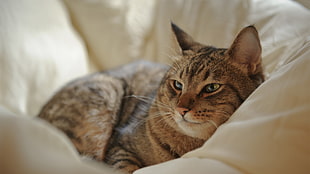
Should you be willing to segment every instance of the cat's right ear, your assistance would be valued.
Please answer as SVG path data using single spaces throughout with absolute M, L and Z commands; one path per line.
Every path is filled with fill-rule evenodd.
M 172 30 L 178 45 L 179 49 L 180 49 L 179 51 L 184 55 L 188 54 L 196 50 L 202 46 L 201 44 L 193 40 L 193 38 L 185 32 L 172 22 L 171 23 L 171 28 Z

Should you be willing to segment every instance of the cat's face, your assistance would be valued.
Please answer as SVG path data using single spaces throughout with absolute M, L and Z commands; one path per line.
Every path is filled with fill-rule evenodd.
M 171 68 L 167 73 L 158 93 L 158 102 L 169 107 L 160 107 L 160 111 L 162 112 L 166 122 L 171 126 L 185 134 L 194 137 L 204 139 L 208 139 L 216 129 L 220 125 L 226 121 L 240 105 L 263 80 L 262 68 L 260 64 L 261 60 L 260 56 L 261 50 L 257 34 L 254 27 L 249 27 L 240 32 L 230 49 L 219 49 L 202 45 L 192 40 L 193 39 L 180 29 L 173 25 L 173 29 L 181 49 L 182 55 L 173 64 Z

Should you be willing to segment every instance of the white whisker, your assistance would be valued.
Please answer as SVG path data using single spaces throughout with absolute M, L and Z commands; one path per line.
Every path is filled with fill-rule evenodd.
M 218 113 L 222 115 L 220 116 L 223 116 L 228 119 L 228 117 L 229 119 L 232 114 L 226 111 L 222 110 L 218 110 L 214 113 Z
M 208 122 L 212 124 L 212 125 L 216 127 L 217 130 L 218 126 L 213 120 L 208 120 Z
M 141 96 L 131 95 L 129 96 L 125 96 L 127 97 L 131 97 L 135 98 L 139 100 L 150 104 L 152 101 L 155 105 L 156 104 L 157 107 L 169 110 L 169 111 L 173 111 L 170 106 L 157 100 L 153 100 L 155 99 L 150 97 L 145 96 Z

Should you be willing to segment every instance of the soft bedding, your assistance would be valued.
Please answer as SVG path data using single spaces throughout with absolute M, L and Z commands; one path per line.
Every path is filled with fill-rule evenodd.
M 301 1 L 305 6 L 294 1 L 282 0 L 248 0 L 216 1 L 208 0 L 200 1 L 156 0 L 144 1 L 68 0 L 60 1 L 48 0 L 44 1 L 34 0 L 0 1 L 0 149 L 0 173 L 95 173 L 115 173 L 111 169 L 101 164 L 80 158 L 70 142 L 62 133 L 41 120 L 34 118 L 41 106 L 62 85 L 72 79 L 91 72 L 110 68 L 141 58 L 169 64 L 170 38 L 168 34 L 170 20 L 172 20 L 202 42 L 225 48 L 231 41 L 239 29 L 247 25 L 255 24 L 259 31 L 263 49 L 263 62 L 267 77 L 266 81 L 250 96 L 224 125 L 220 126 L 212 138 L 205 143 L 203 147 L 193 151 L 176 160 L 138 170 L 136 174 L 169 173 L 270 173 L 310 173 L 310 147 L 310 95 L 309 91 L 310 81 L 310 12 L 307 7 L 307 1 Z

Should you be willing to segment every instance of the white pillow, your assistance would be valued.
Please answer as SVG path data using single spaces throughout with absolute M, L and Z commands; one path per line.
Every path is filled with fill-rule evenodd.
M 72 27 L 65 9 L 59 1 L 49 0 L 42 1 L 40 0 L 12 0 L 8 1 L 1 1 L 0 10 L 0 83 L 0 105 L 17 114 L 24 115 L 35 116 L 42 105 L 53 92 L 67 81 L 73 78 L 81 75 L 87 73 L 87 57 L 84 46 L 80 39 L 76 34 Z
M 138 0 L 98 0 L 94 1 L 84 0 L 65 0 L 67 6 L 70 11 L 76 27 L 83 37 L 89 49 L 90 60 L 93 67 L 92 71 L 106 69 L 118 66 L 122 64 L 128 63 L 141 57 L 143 52 L 142 50 L 144 46 L 144 40 L 147 39 L 147 34 L 151 29 L 153 22 L 153 12 L 155 7 L 154 3 L 158 0 L 148 0 L 144 1 Z

